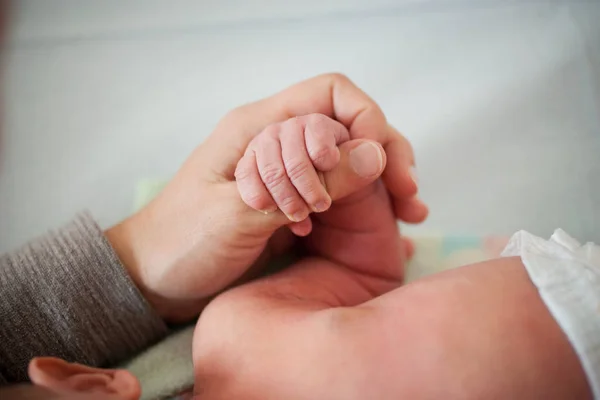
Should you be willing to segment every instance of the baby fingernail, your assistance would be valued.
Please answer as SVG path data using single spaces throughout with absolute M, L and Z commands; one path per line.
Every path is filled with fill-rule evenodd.
M 287 215 L 288 219 L 294 222 L 298 222 L 302 221 L 307 218 L 307 213 L 303 211 L 299 211 L 291 215 Z
M 380 148 L 374 144 L 369 142 L 366 142 L 361 144 L 349 152 L 349 161 L 352 168 L 358 175 L 364 178 L 368 178 L 378 174 L 381 170 L 383 166 L 383 159 Z

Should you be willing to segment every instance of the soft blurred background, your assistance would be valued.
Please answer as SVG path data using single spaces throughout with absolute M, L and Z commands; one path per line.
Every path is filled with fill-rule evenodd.
M 334 70 L 348 75 L 381 105 L 391 122 L 411 140 L 416 151 L 422 198 L 431 206 L 431 216 L 423 226 L 405 228 L 412 234 L 501 235 L 524 229 L 546 236 L 560 226 L 582 241 L 600 241 L 600 1 L 307 0 L 301 1 L 235 0 L 159 1 L 79 0 L 19 0 L 8 5 L 9 18 L 2 45 L 0 156 L 0 251 L 7 250 L 67 221 L 77 212 L 88 208 L 105 227 L 131 214 L 139 182 L 170 178 L 193 148 L 209 134 L 221 116 L 235 106 L 263 97 L 305 78 Z

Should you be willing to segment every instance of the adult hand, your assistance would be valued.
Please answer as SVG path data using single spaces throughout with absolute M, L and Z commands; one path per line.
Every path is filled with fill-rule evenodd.
M 208 140 L 196 149 L 164 191 L 148 206 L 135 215 L 107 231 L 107 236 L 135 282 L 145 296 L 163 317 L 170 321 L 183 321 L 191 318 L 199 312 L 209 299 L 245 274 L 262 254 L 262 259 L 289 246 L 290 238 L 284 234 L 272 235 L 281 227 L 289 223 L 283 214 L 276 212 L 266 216 L 251 209 L 242 202 L 237 191 L 234 175 L 237 163 L 242 157 L 249 142 L 265 127 L 292 117 L 318 113 L 334 118 L 347 128 L 351 139 L 372 140 L 381 144 L 386 151 L 388 163 L 382 173 L 384 183 L 391 196 L 395 214 L 398 218 L 407 222 L 420 222 L 426 217 L 427 209 L 415 196 L 417 188 L 410 171 L 414 163 L 412 151 L 407 141 L 388 124 L 380 108 L 366 95 L 342 75 L 332 74 L 317 77 L 301 83 L 269 98 L 233 110 L 218 125 Z M 373 176 L 363 182 L 363 186 L 377 178 Z
M 231 289 L 211 302 L 200 317 L 194 336 L 195 389 L 200 398 L 214 400 L 241 398 L 251 400 L 305 400 L 320 399 L 343 400 L 447 399 L 452 400 L 505 399 L 592 399 L 591 392 L 576 354 L 563 332 L 548 311 L 518 258 L 499 259 L 451 270 L 407 285 L 379 296 L 387 288 L 373 285 L 373 280 L 341 265 L 320 258 L 303 260 L 289 269 L 272 276 Z

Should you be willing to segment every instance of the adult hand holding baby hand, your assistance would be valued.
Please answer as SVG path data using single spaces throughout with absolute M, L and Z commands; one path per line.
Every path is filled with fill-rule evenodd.
M 170 321 L 184 321 L 196 315 L 210 298 L 237 280 L 256 262 L 260 255 L 268 253 L 286 242 L 285 234 L 272 235 L 281 227 L 292 222 L 280 211 L 264 215 L 247 206 L 244 202 L 251 203 L 252 197 L 239 198 L 238 187 L 243 197 L 245 192 L 238 162 L 243 159 L 249 145 L 263 129 L 297 116 L 303 126 L 317 129 L 325 117 L 308 115 L 317 113 L 334 118 L 341 124 L 338 129 L 347 131 L 347 142 L 339 140 L 340 159 L 322 174 L 329 195 L 333 201 L 366 186 L 381 175 L 393 201 L 393 208 L 397 217 L 408 222 L 419 222 L 426 217 L 426 207 L 414 196 L 417 189 L 410 172 L 414 162 L 410 145 L 399 133 L 389 126 L 379 107 L 345 77 L 335 74 L 320 76 L 293 86 L 274 96 L 233 110 L 218 125 L 209 139 L 195 150 L 172 181 L 152 203 L 135 215 L 107 231 L 107 235 L 140 290 L 163 317 Z M 380 157 L 370 158 L 380 163 L 379 172 L 360 178 L 359 159 L 350 155 L 353 149 L 380 150 Z M 305 234 L 311 229 L 300 220 L 290 227 L 297 233 Z M 286 209 L 270 191 L 279 211 Z M 330 226 L 336 223 L 334 218 L 326 223 Z M 365 160 L 371 156 L 363 153 Z

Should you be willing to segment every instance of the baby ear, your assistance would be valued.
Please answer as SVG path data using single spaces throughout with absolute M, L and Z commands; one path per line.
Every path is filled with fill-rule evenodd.
M 71 363 L 55 357 L 38 357 L 31 361 L 28 368 L 29 376 L 33 384 L 60 393 L 76 394 L 89 393 L 111 395 L 111 398 L 126 400 L 138 400 L 141 394 L 140 385 L 136 377 L 126 370 L 118 370 L 94 368 L 79 364 Z

